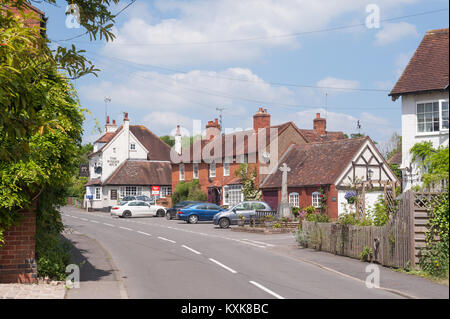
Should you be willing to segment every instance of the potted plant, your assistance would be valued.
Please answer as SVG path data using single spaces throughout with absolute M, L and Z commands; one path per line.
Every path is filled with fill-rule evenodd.
M 355 191 L 350 191 L 346 193 L 344 197 L 347 200 L 348 204 L 353 204 L 355 202 L 356 198 L 357 195 Z
M 238 215 L 238 220 L 237 222 L 238 226 L 244 226 L 245 221 L 245 217 L 241 214 Z
M 272 215 L 266 215 L 264 218 L 265 227 L 272 227 L 274 223 L 274 216 Z

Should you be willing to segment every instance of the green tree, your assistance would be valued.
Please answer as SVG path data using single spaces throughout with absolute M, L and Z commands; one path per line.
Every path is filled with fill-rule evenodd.
M 189 182 L 182 181 L 178 183 L 172 195 L 172 199 L 173 205 L 181 201 L 189 200 L 190 201 L 207 201 L 207 194 L 201 189 L 200 184 L 198 180 L 194 180 Z
M 433 148 L 432 142 L 426 141 L 427 142 L 418 143 L 413 146 L 410 151 L 413 156 L 412 159 L 413 162 L 418 162 L 422 175 L 422 179 L 426 188 L 434 184 L 446 181 L 448 185 L 449 175 L 449 146 L 441 146 L 437 148 Z
M 256 180 L 257 174 L 256 169 L 251 168 L 246 164 L 242 163 L 237 171 L 236 169 L 235 175 L 240 178 L 243 186 L 242 191 L 244 196 L 244 200 L 260 200 L 262 193 L 256 186 Z

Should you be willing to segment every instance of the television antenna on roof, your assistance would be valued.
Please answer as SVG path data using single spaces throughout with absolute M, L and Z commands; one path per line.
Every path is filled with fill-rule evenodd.
M 219 111 L 219 117 L 220 129 L 222 133 L 223 126 L 222 123 L 223 122 L 223 118 L 222 113 L 226 108 L 222 108 L 216 107 L 216 110 Z
M 105 106 L 105 124 L 107 120 L 107 103 L 111 102 L 112 99 L 110 97 L 106 97 L 104 98 Z

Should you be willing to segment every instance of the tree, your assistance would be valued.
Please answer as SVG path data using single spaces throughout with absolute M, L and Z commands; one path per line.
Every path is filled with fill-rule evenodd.
M 241 180 L 243 185 L 242 190 L 244 196 L 244 200 L 260 200 L 262 193 L 256 186 L 256 178 L 257 176 L 256 169 L 252 169 L 246 164 L 242 163 L 235 173 Z
M 427 142 L 417 143 L 411 148 L 412 160 L 414 162 L 418 162 L 425 188 L 435 184 L 443 182 L 448 185 L 449 175 L 449 146 L 441 146 L 437 148 L 433 148 L 432 142 L 426 141 Z
M 194 180 L 190 182 L 181 181 L 176 187 L 172 195 L 172 199 L 173 205 L 181 201 L 187 200 L 192 201 L 206 201 L 207 197 L 206 193 L 201 189 L 200 184 L 198 180 Z

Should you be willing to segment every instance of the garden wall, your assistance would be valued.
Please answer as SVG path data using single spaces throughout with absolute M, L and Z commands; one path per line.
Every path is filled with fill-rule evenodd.
M 372 260 L 386 266 L 407 268 L 410 264 L 413 268 L 418 262 L 420 248 L 424 246 L 425 238 L 426 224 L 428 220 L 427 205 L 436 193 L 416 193 L 409 191 L 401 195 L 401 200 L 397 211 L 387 224 L 381 227 L 375 226 L 365 226 L 343 225 L 335 223 L 325 223 L 303 222 L 302 230 L 306 236 L 306 240 L 308 247 L 312 247 L 327 252 L 359 259 L 361 253 L 366 246 L 372 249 L 373 253 Z

